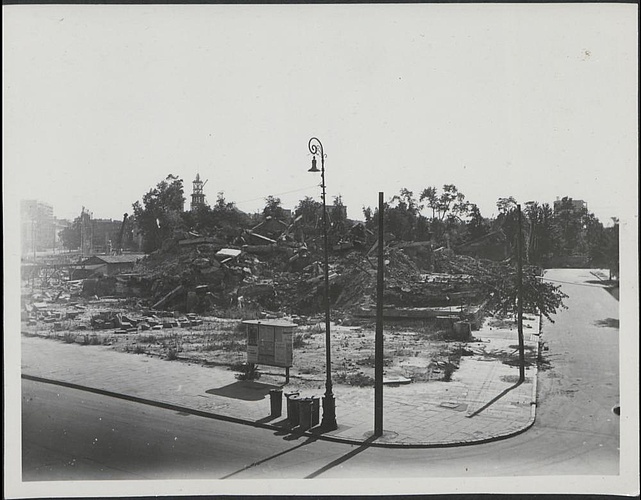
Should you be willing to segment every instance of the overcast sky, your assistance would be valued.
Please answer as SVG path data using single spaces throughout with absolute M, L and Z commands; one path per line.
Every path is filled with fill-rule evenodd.
M 453 183 L 489 217 L 495 212 L 498 197 L 514 196 L 521 204 L 531 200 L 551 203 L 558 195 L 582 199 L 603 222 L 631 210 L 636 213 L 638 110 L 637 6 L 633 4 L 513 5 L 395 5 L 185 6 L 140 5 L 132 6 L 51 5 L 3 7 L 4 153 L 5 190 L 52 204 L 57 217 L 74 218 L 84 205 L 95 217 L 120 219 L 142 195 L 171 172 L 185 181 L 187 199 L 196 173 L 208 181 L 204 190 L 211 204 L 220 190 L 246 212 L 262 209 L 266 195 L 278 196 L 289 209 L 305 196 L 320 197 L 320 176 L 308 173 L 311 157 L 307 148 L 309 137 L 318 136 L 325 148 L 328 201 L 340 193 L 351 218 L 362 218 L 362 205 L 376 206 L 379 190 L 388 198 L 405 186 L 417 194 L 425 187 Z

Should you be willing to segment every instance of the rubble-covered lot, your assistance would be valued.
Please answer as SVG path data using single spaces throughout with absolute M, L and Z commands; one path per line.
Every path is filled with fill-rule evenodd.
M 104 345 L 125 353 L 152 356 L 172 361 L 198 363 L 204 365 L 226 366 L 240 372 L 246 359 L 246 333 L 240 319 L 228 319 L 209 316 L 140 312 L 130 299 L 93 299 L 80 302 L 58 303 L 37 302 L 38 306 L 32 308 L 31 319 L 23 320 L 22 333 L 69 343 L 76 343 L 87 346 Z M 469 354 L 465 343 L 450 339 L 446 333 L 430 324 L 416 323 L 412 326 L 400 324 L 385 326 L 385 376 L 403 376 L 415 381 L 446 380 L 459 365 L 461 356 Z M 335 382 L 361 386 L 373 385 L 374 369 L 374 323 L 365 323 L 359 326 L 332 324 L 331 337 Z M 295 318 L 289 318 L 298 323 L 294 331 L 294 364 L 290 375 L 315 386 L 324 381 L 325 367 L 325 325 L 322 318 Z M 106 321 L 96 328 L 96 318 L 111 318 L 122 326 L 111 325 Z M 284 374 L 284 369 L 264 366 L 259 369 L 264 372 Z
M 105 345 L 122 352 L 158 357 L 166 360 L 223 366 L 240 372 L 246 359 L 246 339 L 242 319 L 285 318 L 297 325 L 294 332 L 294 364 L 290 375 L 320 388 L 325 376 L 325 326 L 323 312 L 324 278 L 321 265 L 306 245 L 274 244 L 229 248 L 214 238 L 195 237 L 167 242 L 162 249 L 148 256 L 130 273 L 70 281 L 61 274 L 54 279 L 39 280 L 32 276 L 23 282 L 22 333 L 88 346 Z M 474 276 L 482 262 L 446 251 L 434 252 L 426 244 L 409 248 L 387 246 L 385 250 L 385 370 L 387 378 L 402 377 L 414 381 L 449 380 L 464 356 L 472 355 L 473 333 L 483 321 L 483 295 Z M 332 325 L 331 334 L 334 383 L 362 386 L 373 385 L 376 282 L 375 260 L 363 252 L 353 251 L 331 255 L 329 273 Z M 262 373 L 284 373 L 284 368 L 260 367 Z

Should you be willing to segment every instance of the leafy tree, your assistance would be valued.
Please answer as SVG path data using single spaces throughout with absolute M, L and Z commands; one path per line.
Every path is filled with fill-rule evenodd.
M 576 208 L 571 197 L 563 197 L 560 202 L 555 207 L 555 224 L 557 231 L 557 254 L 563 256 L 579 255 L 587 253 L 587 249 L 583 243 L 584 217 L 588 215 L 586 208 Z
M 66 227 L 59 232 L 59 237 L 62 244 L 64 248 L 70 250 L 74 250 L 80 248 L 81 244 L 81 217 L 79 216 L 72 222 L 70 226 Z
M 485 219 L 481 214 L 480 210 L 476 204 L 470 204 L 469 213 L 470 218 L 466 225 L 468 234 L 471 239 L 477 239 L 488 234 L 489 230 L 489 225 Z
M 525 241 L 526 261 L 535 264 L 540 264 L 553 255 L 555 243 L 555 236 L 556 230 L 554 224 L 554 214 L 552 208 L 547 204 L 540 204 L 537 202 L 529 202 L 525 204 L 523 221 L 526 226 L 527 234 Z
M 249 216 L 237 208 L 235 203 L 226 201 L 223 192 L 219 192 L 215 203 L 211 211 L 214 222 L 215 230 L 224 238 L 231 242 L 243 229 L 249 227 L 251 222 Z
M 523 312 L 534 314 L 541 314 L 553 323 L 554 321 L 551 316 L 556 313 L 559 308 L 566 308 L 563 301 L 568 296 L 560 290 L 560 286 L 542 280 L 539 274 L 539 269 L 533 266 L 525 265 L 523 269 L 522 285 L 523 293 Z M 505 314 L 516 312 L 518 292 L 516 269 L 511 265 L 503 263 L 496 263 L 489 267 L 484 275 L 479 277 L 479 282 L 484 289 L 488 299 L 487 307 L 491 310 Z
M 184 212 L 183 218 L 189 228 L 201 234 L 210 235 L 215 235 L 231 243 L 235 240 L 244 228 L 250 227 L 250 216 L 239 210 L 233 202 L 227 202 L 223 192 L 219 192 L 215 203 L 212 208 L 206 205 L 197 207 L 190 212 Z
M 133 210 L 139 230 L 143 237 L 143 250 L 148 253 L 159 249 L 164 241 L 171 238 L 175 231 L 185 228 L 182 215 L 185 202 L 183 186 L 183 181 L 179 178 L 170 174 L 166 179 L 158 183 L 156 187 L 152 189 L 143 196 L 142 204 L 137 200 L 133 205 Z
M 512 196 L 505 198 L 499 198 L 497 202 L 497 207 L 499 213 L 495 220 L 495 224 L 496 228 L 501 230 L 505 235 L 507 240 L 510 244 L 512 250 L 516 248 L 516 241 L 518 230 L 518 220 L 516 208 L 517 204 L 516 200 Z
M 399 239 L 407 241 L 421 241 L 426 240 L 429 236 L 427 220 L 420 213 L 423 207 L 419 205 L 414 196 L 414 193 L 406 188 L 402 188 L 398 195 L 393 196 L 385 206 L 385 223 L 386 231 L 392 233 Z M 377 217 L 373 225 L 370 229 L 374 230 L 378 223 Z
M 322 213 L 322 203 L 315 200 L 311 197 L 307 196 L 299 202 L 295 209 L 295 217 L 301 217 L 299 223 L 309 229 L 314 229 L 320 226 Z
M 278 219 L 285 219 L 285 212 L 281 205 L 281 199 L 270 195 L 265 199 L 266 203 L 262 213 L 264 217 L 272 217 Z
M 466 230 L 463 218 L 469 216 L 472 205 L 465 199 L 465 195 L 459 191 L 455 185 L 451 184 L 445 184 L 440 192 L 434 187 L 429 187 L 424 189 L 419 196 L 419 201 L 427 201 L 427 208 L 431 209 L 432 214 L 429 222 L 432 234 L 438 242 L 445 239 L 453 243 L 464 239 Z
M 336 244 L 347 236 L 348 229 L 347 222 L 347 215 L 346 208 L 342 201 L 341 195 L 334 197 L 334 198 L 331 210 L 329 213 L 329 229 L 328 234 L 331 244 Z
M 448 218 L 453 218 L 460 219 L 469 213 L 471 206 L 469 202 L 465 201 L 465 195 L 457 190 L 458 188 L 454 184 L 445 184 L 440 195 L 435 187 L 428 187 L 421 192 L 419 199 L 421 201 L 427 200 L 427 207 L 432 210 L 432 219 L 444 221 Z

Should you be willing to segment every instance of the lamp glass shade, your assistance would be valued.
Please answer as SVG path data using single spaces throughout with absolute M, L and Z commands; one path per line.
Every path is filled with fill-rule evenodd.
M 313 155 L 312 162 L 312 167 L 307 171 L 312 172 L 319 172 L 317 165 L 316 157 L 314 156 Z

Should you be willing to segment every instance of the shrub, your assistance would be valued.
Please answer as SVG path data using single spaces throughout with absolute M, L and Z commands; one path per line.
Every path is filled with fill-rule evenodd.
M 301 348 L 305 345 L 305 337 L 301 334 L 295 334 L 293 340 L 293 347 L 294 349 Z
M 178 355 L 176 350 L 172 348 L 170 348 L 167 353 L 166 358 L 168 360 L 174 360 L 178 359 Z
M 238 380 L 255 380 L 259 379 L 261 375 L 257 368 L 255 364 L 249 363 L 243 363 L 241 366 L 241 372 L 235 375 Z
M 451 381 L 452 376 L 453 372 L 457 369 L 457 367 L 454 363 L 447 362 L 445 365 L 442 380 L 447 382 Z
M 76 336 L 75 335 L 68 332 L 65 332 L 63 335 L 62 340 L 66 343 L 74 343 L 76 338 Z
M 373 378 L 360 372 L 356 373 L 348 374 L 344 372 L 336 375 L 335 379 L 338 383 L 342 383 L 348 385 L 362 387 L 367 387 L 374 386 L 375 382 Z

